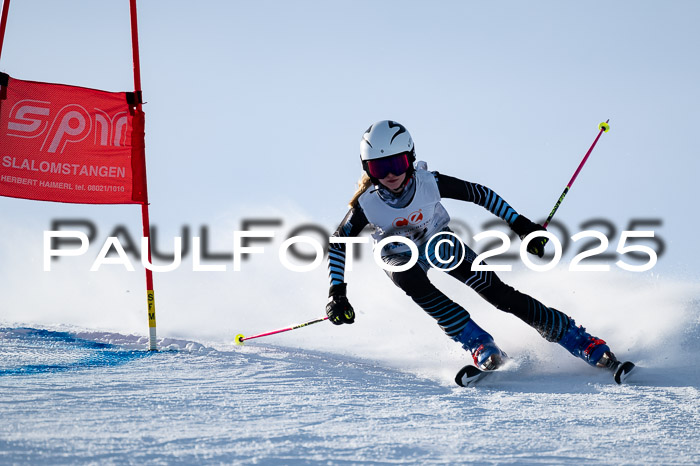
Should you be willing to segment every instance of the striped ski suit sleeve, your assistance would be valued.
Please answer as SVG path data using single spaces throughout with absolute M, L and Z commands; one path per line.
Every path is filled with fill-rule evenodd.
M 489 188 L 479 184 L 466 181 L 453 177 L 441 174 L 437 172 L 433 172 L 436 178 L 441 197 L 461 200 L 474 203 L 485 208 L 511 225 L 518 218 L 519 214 L 500 196 Z
M 359 205 L 350 209 L 333 235 L 333 237 L 356 237 L 369 223 L 361 207 Z M 329 276 L 331 286 L 344 283 L 344 278 L 347 246 L 344 244 L 329 242 Z

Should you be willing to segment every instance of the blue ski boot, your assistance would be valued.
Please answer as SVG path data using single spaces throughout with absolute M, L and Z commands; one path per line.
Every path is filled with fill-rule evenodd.
M 466 350 L 470 351 L 476 367 L 482 370 L 492 370 L 496 369 L 502 365 L 507 357 L 505 353 L 496 345 L 491 335 L 478 326 L 473 320 L 469 320 L 466 326 L 457 337 L 456 340 L 461 343 Z
M 604 340 L 595 337 L 586 332 L 584 327 L 580 326 L 576 326 L 574 320 L 570 319 L 569 326 L 561 340 L 557 342 L 575 356 L 581 358 L 589 364 L 593 366 L 606 368 L 614 370 L 619 364 L 617 360 Z

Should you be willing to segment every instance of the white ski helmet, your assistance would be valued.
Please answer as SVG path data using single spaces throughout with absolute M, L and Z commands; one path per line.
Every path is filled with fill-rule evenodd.
M 381 158 L 405 152 L 414 153 L 414 144 L 410 134 L 402 124 L 389 120 L 382 120 L 371 125 L 364 133 L 360 144 L 360 153 L 362 162 Z
M 382 120 L 371 125 L 365 132 L 362 137 L 360 145 L 360 155 L 363 166 L 363 168 L 371 178 L 373 178 L 368 169 L 368 162 L 400 154 L 406 153 L 410 164 L 409 173 L 411 172 L 415 161 L 415 153 L 413 140 L 410 134 L 402 124 L 389 120 Z

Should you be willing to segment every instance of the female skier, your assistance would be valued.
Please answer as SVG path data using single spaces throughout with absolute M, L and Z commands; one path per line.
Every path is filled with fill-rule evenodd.
M 384 120 L 371 125 L 360 141 L 360 155 L 364 172 L 357 191 L 350 203 L 350 209 L 333 236 L 338 237 L 356 237 L 367 224 L 372 225 L 375 244 L 384 238 L 397 235 L 413 242 L 419 250 L 418 262 L 405 271 L 386 271 L 392 281 L 437 322 L 444 332 L 470 352 L 477 367 L 482 370 L 494 370 L 502 365 L 507 355 L 496 345 L 491 335 L 478 326 L 463 307 L 453 301 L 436 288 L 427 277 L 427 270 L 437 267 L 469 286 L 498 309 L 513 314 L 535 329 L 548 341 L 558 343 L 574 355 L 594 366 L 616 370 L 620 364 L 604 341 L 592 336 L 582 327 L 576 326 L 572 318 L 505 284 L 491 271 L 472 271 L 472 264 L 477 254 L 467 246 L 454 243 L 448 224 L 450 218 L 440 201 L 444 198 L 463 200 L 480 205 L 505 221 L 521 239 L 533 232 L 545 229 L 517 212 L 500 196 L 487 187 L 427 170 L 421 161 L 414 169 L 415 155 L 414 142 L 405 127 L 393 121 Z M 331 283 L 326 313 L 333 324 L 352 324 L 356 315 L 347 298 L 344 277 L 346 244 L 331 242 L 329 250 L 329 273 Z M 413 255 L 405 242 L 392 242 L 383 247 L 381 254 L 383 261 L 392 266 L 406 265 Z M 543 257 L 546 241 L 538 236 L 528 244 L 528 252 Z

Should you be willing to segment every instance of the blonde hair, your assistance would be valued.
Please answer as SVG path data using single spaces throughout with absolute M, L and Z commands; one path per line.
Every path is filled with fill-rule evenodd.
M 359 197 L 371 186 L 372 186 L 372 182 L 369 176 L 363 171 L 362 175 L 358 181 L 358 187 L 355 193 L 351 199 L 349 203 L 349 207 L 353 208 L 357 206 Z

